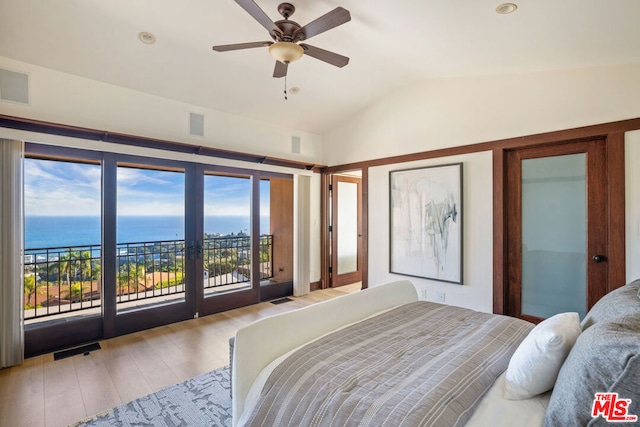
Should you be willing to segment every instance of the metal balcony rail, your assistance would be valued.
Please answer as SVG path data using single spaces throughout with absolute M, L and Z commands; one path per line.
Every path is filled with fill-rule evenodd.
M 82 246 L 26 249 L 24 257 L 24 319 L 28 320 L 100 307 L 102 290 L 101 245 Z M 118 304 L 185 293 L 185 242 L 181 240 L 127 243 L 118 244 L 116 251 L 116 299 Z M 249 235 L 208 237 L 203 240 L 202 251 L 197 258 L 202 258 L 204 273 L 202 284 L 204 288 L 218 288 L 250 282 L 251 248 Z M 262 235 L 260 239 L 259 273 L 261 281 L 273 277 L 273 235 Z

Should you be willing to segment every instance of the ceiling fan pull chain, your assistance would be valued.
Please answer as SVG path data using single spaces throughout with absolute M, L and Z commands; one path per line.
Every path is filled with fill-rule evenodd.
M 285 74 L 284 79 L 285 83 L 284 94 L 285 94 L 284 99 L 287 100 L 288 100 L 287 93 L 287 77 Z

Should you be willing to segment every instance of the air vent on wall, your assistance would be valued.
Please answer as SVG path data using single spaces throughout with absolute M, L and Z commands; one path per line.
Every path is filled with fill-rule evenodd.
M 194 113 L 190 113 L 190 134 L 196 136 L 204 136 L 204 116 L 199 114 Z
M 22 73 L 0 68 L 0 100 L 19 103 L 29 105 L 29 93 L 28 89 L 29 85 L 29 75 L 25 73 Z
M 300 137 L 296 136 L 292 136 L 292 153 L 299 154 L 300 152 Z

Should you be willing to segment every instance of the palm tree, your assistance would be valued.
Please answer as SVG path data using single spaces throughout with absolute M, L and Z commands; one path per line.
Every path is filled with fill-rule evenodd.
M 69 293 L 69 297 L 70 301 L 75 302 L 82 302 L 84 299 L 84 294 L 89 287 L 87 286 L 83 286 L 82 283 L 76 283 L 70 287 Z
M 27 297 L 27 306 L 31 306 L 31 300 L 36 294 L 40 293 L 40 288 L 45 284 L 41 281 L 37 280 L 35 275 L 24 276 L 24 292 Z

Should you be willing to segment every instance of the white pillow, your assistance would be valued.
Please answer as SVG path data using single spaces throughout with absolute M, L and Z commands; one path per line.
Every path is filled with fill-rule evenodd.
M 547 391 L 553 388 L 561 367 L 563 363 L 581 332 L 580 320 L 577 312 L 559 313 L 543 321 L 534 327 L 512 355 L 505 376 L 505 383 L 503 396 L 507 399 L 514 400 L 526 399 Z

